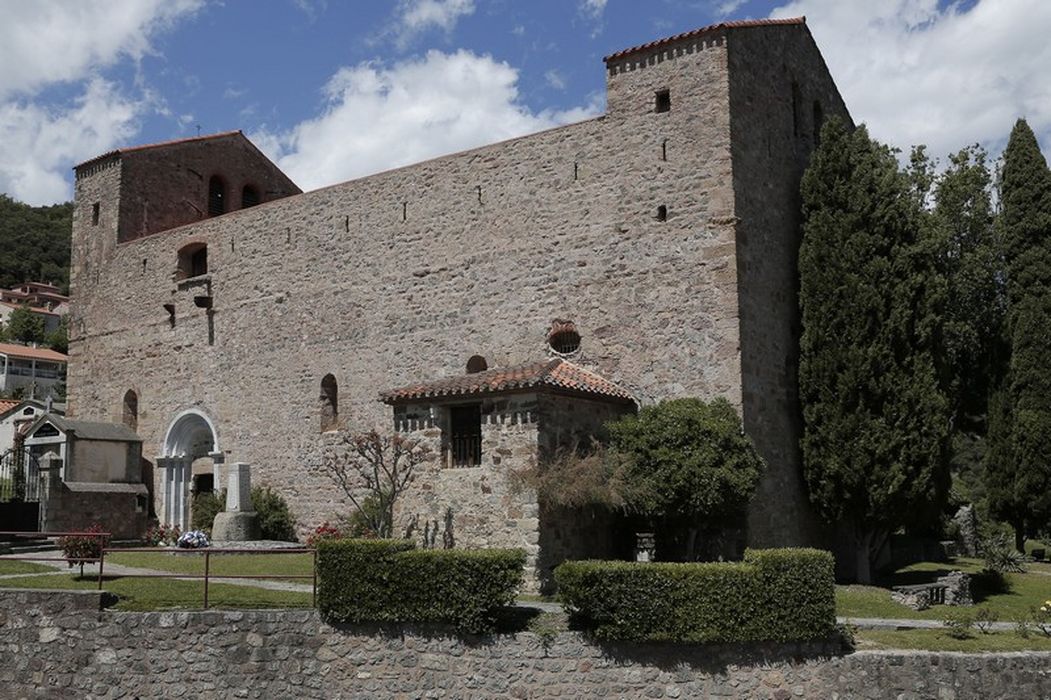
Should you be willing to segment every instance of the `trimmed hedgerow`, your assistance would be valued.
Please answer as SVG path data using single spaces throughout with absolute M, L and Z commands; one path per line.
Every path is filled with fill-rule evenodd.
M 485 633 L 494 629 L 496 609 L 513 604 L 522 581 L 525 553 L 516 549 L 458 550 L 416 550 L 410 540 L 330 540 L 317 543 L 318 569 L 318 606 L 323 618 L 330 622 L 355 622 L 449 623 L 466 633 Z
M 603 561 L 565 562 L 554 571 L 560 598 L 572 616 L 602 639 L 628 641 L 670 641 L 696 643 L 809 640 L 830 636 L 835 626 L 833 560 L 829 553 L 811 549 L 749 550 L 743 563 L 639 563 Z

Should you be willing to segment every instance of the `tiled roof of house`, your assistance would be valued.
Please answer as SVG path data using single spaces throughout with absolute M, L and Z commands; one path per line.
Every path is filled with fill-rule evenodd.
M 392 404 L 421 399 L 479 395 L 527 390 L 546 390 L 632 403 L 635 399 L 624 389 L 595 373 L 560 358 L 546 360 L 421 383 L 412 384 L 381 393 L 380 398 L 385 403 Z
M 621 58 L 637 52 L 658 47 L 685 39 L 724 29 L 805 24 L 805 17 L 795 17 L 797 18 L 746 20 L 729 21 L 714 24 L 619 51 L 604 57 L 605 62 Z
M 18 400 L 6 400 L 0 399 L 0 416 L 16 406 L 21 402 Z
M 52 362 L 57 362 L 64 363 L 68 362 L 68 356 L 53 350 L 45 348 L 36 348 L 32 347 L 6 343 L 0 343 L 0 354 L 21 359 L 42 360 Z

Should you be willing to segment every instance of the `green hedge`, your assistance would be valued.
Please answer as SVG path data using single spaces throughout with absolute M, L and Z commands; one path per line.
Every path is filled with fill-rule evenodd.
M 827 552 L 810 549 L 783 549 L 775 550 L 748 550 L 742 563 L 640 563 L 601 561 L 565 562 L 554 571 L 560 598 L 572 616 L 603 639 L 633 641 L 671 641 L 697 643 L 807 640 L 828 637 L 835 628 L 835 598 L 832 555 Z
M 416 550 L 410 540 L 330 540 L 318 542 L 318 606 L 323 618 L 330 622 L 432 622 L 453 624 L 462 632 L 483 633 L 493 630 L 496 609 L 513 604 L 522 581 L 525 555 L 521 550 L 494 549 L 482 550 Z

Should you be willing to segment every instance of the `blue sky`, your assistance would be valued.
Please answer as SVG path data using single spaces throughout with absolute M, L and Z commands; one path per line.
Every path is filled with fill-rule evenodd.
M 1051 134 L 1051 41 L 1051 0 L 745 0 L 222 0 L 0 0 L 0 191 L 37 205 L 71 197 L 70 166 L 119 146 L 241 128 L 306 189 L 595 115 L 604 110 L 604 54 L 725 19 L 804 15 L 856 120 L 868 123 L 875 137 L 904 148 L 923 141 L 938 156 L 978 141 L 997 153 L 1016 116 L 1026 116 L 1045 144 Z

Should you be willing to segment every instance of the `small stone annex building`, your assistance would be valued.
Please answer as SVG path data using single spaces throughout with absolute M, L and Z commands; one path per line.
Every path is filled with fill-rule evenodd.
M 769 464 L 748 519 L 748 539 L 755 546 L 819 542 L 800 476 L 797 390 L 799 182 L 826 115 L 850 117 L 803 18 L 720 23 L 606 56 L 607 110 L 593 119 L 303 193 L 238 131 L 114 151 L 76 166 L 68 413 L 79 420 L 120 421 L 138 431 L 152 475 L 153 504 L 162 520 L 180 521 L 191 485 L 209 489 L 225 460 L 252 463 L 255 483 L 269 483 L 289 501 L 303 528 L 331 519 L 346 507 L 318 467 L 342 430 L 422 430 L 441 454 L 405 507 L 405 516 L 451 523 L 458 544 L 525 545 L 542 568 L 561 551 L 576 554 L 568 526 L 545 529 L 540 506 L 507 491 L 507 477 L 514 464 L 542 457 L 543 448 L 571 443 L 619 413 L 666 398 L 725 396 L 741 410 L 746 429 Z

